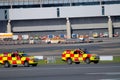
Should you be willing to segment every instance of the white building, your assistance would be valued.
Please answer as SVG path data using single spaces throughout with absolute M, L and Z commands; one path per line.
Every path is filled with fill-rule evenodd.
M 5 32 L 9 29 L 7 29 L 8 20 L 10 20 L 11 27 L 10 27 L 12 32 L 15 33 L 25 33 L 27 32 L 32 33 L 36 32 L 43 35 L 50 34 L 62 34 L 60 33 L 66 34 L 66 18 L 70 18 L 69 19 L 71 25 L 72 33 L 77 34 L 88 34 L 95 31 L 100 32 L 104 32 L 108 31 L 110 33 L 108 34 L 113 34 L 115 32 L 119 32 L 120 30 L 120 0 L 0 0 L 0 32 Z M 111 26 L 112 24 L 112 28 Z

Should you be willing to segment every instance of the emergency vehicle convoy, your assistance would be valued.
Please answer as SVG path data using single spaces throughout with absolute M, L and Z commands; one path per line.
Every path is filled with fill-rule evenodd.
M 18 65 L 24 65 L 25 67 L 29 67 L 30 65 L 35 66 L 37 66 L 38 62 L 38 59 L 34 58 L 34 56 L 30 56 L 26 54 L 22 53 L 4 53 L 0 54 L 0 64 L 4 65 L 5 68 L 6 66 L 6 68 L 11 66 L 15 66 L 14 67 Z
M 68 63 L 69 64 L 76 63 L 74 64 L 79 64 L 81 62 L 85 62 L 86 64 L 90 64 L 92 61 L 95 65 L 96 64 L 99 62 L 99 56 L 95 54 L 91 54 L 84 51 L 80 49 L 76 49 L 78 50 L 65 50 L 62 54 L 62 60 Z

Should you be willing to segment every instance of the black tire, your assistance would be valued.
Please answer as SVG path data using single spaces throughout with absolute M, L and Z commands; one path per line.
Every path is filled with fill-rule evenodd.
M 5 62 L 4 63 L 4 67 L 6 68 L 10 67 L 10 63 L 7 61 Z
M 94 64 L 98 64 L 99 61 L 94 61 Z
M 17 65 L 12 65 L 12 67 L 17 67 Z
M 89 58 L 86 58 L 85 62 L 86 64 L 90 64 L 91 62 Z
M 75 64 L 80 64 L 80 62 L 75 62 Z
M 70 59 L 68 59 L 67 62 L 67 64 L 71 65 L 72 64 L 72 60 Z
M 38 65 L 36 64 L 32 64 L 33 67 L 36 67 Z
M 28 61 L 25 61 L 24 63 L 24 67 L 29 67 L 29 65 Z

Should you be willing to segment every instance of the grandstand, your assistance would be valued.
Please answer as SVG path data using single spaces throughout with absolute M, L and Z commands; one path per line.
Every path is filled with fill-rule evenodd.
M 70 25 L 72 32 L 70 33 L 75 34 L 88 34 L 92 32 L 99 32 L 97 33 L 105 32 L 109 32 L 110 37 L 112 37 L 112 33 L 113 34 L 120 31 L 120 9 L 119 11 L 120 5 L 120 0 L 0 0 L 0 32 L 12 32 L 17 34 L 18 33 L 37 33 L 41 35 L 54 34 L 67 34 L 66 31 L 66 18 L 68 18 L 70 22 Z M 7 25 L 9 24 L 10 25 L 9 30 L 7 26 Z

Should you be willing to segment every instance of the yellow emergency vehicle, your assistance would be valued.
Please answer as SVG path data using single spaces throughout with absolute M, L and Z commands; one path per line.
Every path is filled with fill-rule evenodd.
M 82 50 L 65 50 L 62 54 L 62 60 L 68 63 L 69 64 L 75 63 L 78 64 L 81 62 L 85 62 L 86 64 L 90 64 L 92 61 L 95 65 L 96 64 L 99 62 L 99 56 L 95 54 L 86 53 Z
M 8 67 L 12 66 L 23 65 L 26 67 L 29 67 L 31 64 L 33 66 L 37 66 L 38 63 L 38 59 L 34 58 L 34 56 L 30 56 L 28 55 L 23 53 L 21 54 L 17 53 L 19 54 L 15 53 L 4 53 L 0 54 L 0 64 L 4 65 L 4 67 Z

